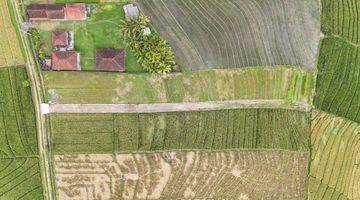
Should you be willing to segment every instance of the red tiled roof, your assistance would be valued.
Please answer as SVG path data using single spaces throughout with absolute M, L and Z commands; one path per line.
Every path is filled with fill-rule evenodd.
M 108 49 L 104 50 L 100 50 L 96 51 L 96 70 L 99 71 L 113 71 L 124 72 L 125 70 L 125 63 L 124 61 L 125 53 L 123 49 Z
M 66 18 L 68 20 L 82 20 L 86 19 L 86 13 L 85 4 L 83 3 L 77 3 L 73 4 L 66 4 L 65 8 Z
M 38 20 L 57 19 L 65 19 L 65 14 L 64 5 L 52 4 L 32 4 L 27 7 L 27 12 L 30 20 Z
M 52 53 L 52 70 L 79 70 L 78 65 L 78 63 L 79 53 L 75 51 L 56 51 Z
M 68 44 L 68 40 L 69 40 L 68 36 L 68 32 L 61 30 L 57 30 L 52 32 L 52 46 L 67 46 Z

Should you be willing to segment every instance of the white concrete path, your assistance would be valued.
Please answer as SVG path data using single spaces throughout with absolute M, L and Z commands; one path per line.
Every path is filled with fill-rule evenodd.
M 236 100 L 232 101 L 219 101 L 207 102 L 185 103 L 165 103 L 143 104 L 49 104 L 49 113 L 149 113 L 164 112 L 187 111 L 194 111 L 211 110 L 228 109 L 253 107 L 260 108 L 262 107 L 267 108 L 282 108 L 295 109 L 308 110 L 312 107 L 305 103 L 301 102 L 290 104 L 289 102 L 282 100 Z

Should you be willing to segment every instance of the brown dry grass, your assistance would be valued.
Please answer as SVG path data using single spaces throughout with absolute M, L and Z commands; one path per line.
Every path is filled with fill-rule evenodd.
M 139 154 L 123 154 L 115 155 L 107 154 L 89 155 L 55 156 L 58 199 L 147 199 L 170 198 L 193 198 L 260 199 L 300 198 L 304 196 L 304 187 L 306 168 L 307 153 L 294 152 L 275 150 L 240 150 L 236 151 L 229 151 L 209 152 L 205 151 L 185 152 L 171 152 Z M 171 162 L 165 160 L 166 154 L 172 158 Z

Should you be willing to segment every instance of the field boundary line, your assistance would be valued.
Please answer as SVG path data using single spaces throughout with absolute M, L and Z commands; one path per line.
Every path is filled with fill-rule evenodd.
M 43 114 L 54 113 L 118 113 L 158 113 L 165 112 L 188 111 L 199 111 L 218 110 L 225 109 L 248 108 L 272 108 L 295 109 L 307 111 L 311 111 L 310 110 L 312 106 L 304 102 L 299 102 L 291 103 L 287 101 L 279 99 L 267 100 L 257 99 L 259 100 L 242 100 L 220 101 L 197 102 L 169 103 L 140 104 L 49 104 L 49 111 L 42 112 Z

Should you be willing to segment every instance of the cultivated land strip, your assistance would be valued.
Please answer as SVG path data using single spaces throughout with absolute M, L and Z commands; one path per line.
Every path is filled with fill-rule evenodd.
M 210 111 L 197 111 L 158 113 L 114 114 L 50 114 L 48 127 L 51 133 L 52 148 L 55 154 L 98 153 L 112 153 L 180 149 L 220 149 L 251 148 L 282 149 L 304 151 L 308 151 L 308 135 L 310 131 L 308 112 L 303 111 L 274 108 L 243 108 L 239 109 L 233 109 Z
M 58 199 L 76 199 L 88 196 L 95 196 L 102 199 L 176 199 L 180 198 L 193 199 L 201 198 L 222 199 L 297 199 L 305 197 L 305 177 L 308 153 L 279 150 L 233 150 L 229 151 L 175 151 L 151 153 L 119 154 L 55 155 Z
M 44 77 L 46 88 L 49 94 L 51 103 L 66 104 L 131 104 L 164 103 L 197 102 L 219 101 L 259 99 L 267 100 L 278 99 L 288 100 L 292 102 L 307 102 L 311 104 L 314 91 L 315 79 L 313 74 L 304 72 L 293 67 L 285 66 L 275 66 L 271 67 L 255 67 L 221 70 L 215 70 L 201 71 L 193 73 L 176 73 L 164 76 L 144 74 L 133 74 L 74 72 L 45 72 Z
M 194 0 L 190 1 L 182 0 L 171 1 L 163 0 L 136 0 L 142 12 L 151 18 L 151 22 L 157 32 L 167 40 L 173 48 L 181 65 L 192 71 L 199 70 L 253 66 L 261 66 L 284 65 L 298 66 L 305 70 L 315 70 L 318 45 L 320 38 L 320 5 L 318 0 L 272 0 L 268 1 L 256 0 L 229 0 L 225 1 L 207 0 Z
M 360 162 L 359 158 L 360 152 L 360 125 L 350 120 L 330 114 L 318 110 L 314 110 L 312 116 L 313 116 L 311 128 L 312 132 L 311 137 L 311 160 L 309 184 L 309 195 L 310 199 L 360 199 Z
M 225 109 L 248 108 L 280 108 L 302 110 L 306 111 L 310 111 L 311 105 L 304 103 L 290 103 L 284 100 L 235 100 L 231 101 L 206 102 L 188 103 L 164 103 L 142 104 L 49 104 L 49 113 L 120 113 L 156 113 L 167 112 L 190 111 L 199 111 L 214 110 Z
M 33 55 L 28 40 L 22 35 L 19 36 L 21 45 L 24 49 L 25 56 L 27 65 L 25 65 L 27 70 L 29 81 L 31 88 L 32 99 L 34 104 L 35 112 L 36 126 L 37 132 L 38 150 L 40 166 L 41 179 L 43 187 L 44 197 L 49 200 L 53 200 L 55 195 L 52 190 L 51 167 L 51 156 L 48 151 L 49 146 L 48 141 L 49 143 L 48 137 L 46 134 L 44 126 L 44 120 L 40 114 L 40 105 L 42 92 L 43 90 L 41 82 L 41 78 L 36 70 L 38 69 L 36 64 L 33 59 Z M 13 0 L 8 0 L 10 7 L 10 12 L 13 12 L 14 16 L 13 20 L 17 30 L 20 30 L 20 25 L 23 21 L 22 15 L 17 2 Z

